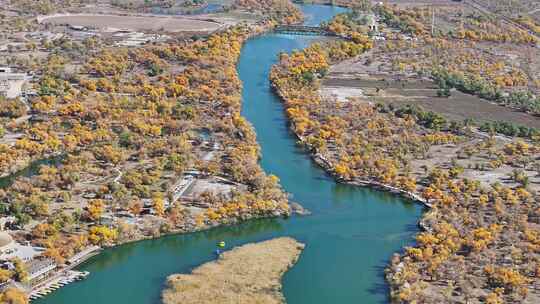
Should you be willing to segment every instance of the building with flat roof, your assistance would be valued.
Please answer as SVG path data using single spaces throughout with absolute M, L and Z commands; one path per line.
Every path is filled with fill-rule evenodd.
M 0 256 L 1 256 L 3 252 L 7 251 L 12 248 L 13 248 L 14 242 L 12 237 L 8 233 L 4 231 L 0 231 Z
M 16 258 L 26 262 L 33 260 L 37 256 L 41 254 L 45 250 L 42 248 L 34 247 L 30 245 L 24 245 L 16 242 L 8 232 L 3 230 L 4 228 L 4 222 L 11 219 L 7 217 L 5 218 L 0 218 L 0 261 L 7 261 Z
M 0 95 L 9 98 L 15 98 L 21 95 L 22 91 L 22 87 L 24 83 L 25 83 L 27 79 L 27 75 L 24 73 L 13 73 L 11 67 L 0 67 Z
M 39 249 L 32 246 L 23 245 L 13 240 L 13 238 L 5 231 L 0 231 L 0 260 L 4 260 L 4 261 L 13 259 L 18 258 L 25 262 L 30 261 L 36 256 L 42 253 L 43 250 L 39 250 Z
M 53 271 L 57 269 L 57 264 L 52 259 L 48 258 L 42 259 L 36 259 L 26 263 L 28 274 L 28 283 L 32 286 L 37 284 L 50 276 Z

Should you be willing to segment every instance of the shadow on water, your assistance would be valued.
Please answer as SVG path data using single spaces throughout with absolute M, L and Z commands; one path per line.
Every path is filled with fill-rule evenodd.
M 387 303 L 389 298 L 390 290 L 389 286 L 386 282 L 385 275 L 385 271 L 390 264 L 391 260 L 387 258 L 380 261 L 378 265 L 372 267 L 377 274 L 378 280 L 375 281 L 372 287 L 367 290 L 372 294 L 376 295 L 381 298 L 386 298 L 378 303 Z M 409 224 L 405 226 L 405 230 L 404 232 L 393 235 L 386 236 L 386 239 L 390 241 L 397 239 L 407 238 L 418 233 L 419 230 L 417 225 L 413 224 Z M 404 252 L 404 247 L 399 250 L 395 252 L 400 254 Z M 411 241 L 409 244 L 412 245 L 415 243 Z
M 388 297 L 390 290 L 388 284 L 382 283 L 385 282 L 385 271 L 386 267 L 391 260 L 382 260 L 379 265 L 373 267 L 374 272 L 377 273 L 378 280 L 368 290 L 369 293 L 376 296 L 382 299 L 377 302 L 380 303 L 388 303 Z

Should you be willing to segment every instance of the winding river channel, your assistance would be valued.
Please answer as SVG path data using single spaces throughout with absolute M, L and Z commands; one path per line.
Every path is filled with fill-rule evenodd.
M 416 222 L 423 210 L 420 206 L 389 194 L 369 189 L 337 184 L 310 160 L 304 151 L 296 145 L 296 138 L 289 132 L 281 103 L 270 89 L 268 75 L 271 65 L 275 63 L 279 52 L 303 48 L 313 42 L 314 37 L 267 34 L 250 40 L 245 44 L 238 66 L 238 71 L 243 82 L 243 115 L 255 126 L 263 156 L 261 163 L 265 171 L 279 176 L 283 186 L 293 199 L 312 211 L 312 216 L 250 221 L 240 225 L 218 228 L 203 232 L 170 236 L 121 246 L 108 250 L 84 263 L 80 269 L 90 271 L 91 275 L 84 281 L 69 285 L 34 303 L 43 304 L 97 304 L 101 303 L 160 304 L 160 294 L 167 276 L 174 273 L 186 273 L 196 266 L 215 258 L 212 253 L 218 240 L 225 240 L 228 247 L 284 235 L 296 238 L 307 245 L 298 263 L 284 277 L 284 293 L 289 304 L 348 303 L 386 303 L 388 290 L 384 280 L 383 271 L 391 256 L 403 246 L 411 243 L 413 235 L 417 232 Z M 344 10 L 334 6 L 302 6 L 309 25 L 316 25 Z

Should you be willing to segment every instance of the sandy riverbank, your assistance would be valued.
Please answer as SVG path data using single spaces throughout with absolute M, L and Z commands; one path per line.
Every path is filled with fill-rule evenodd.
M 284 303 L 284 298 L 281 292 L 281 277 L 297 260 L 303 249 L 304 245 L 291 238 L 278 238 L 258 243 L 245 245 L 226 252 L 216 261 L 207 263 L 193 270 L 192 274 L 178 274 L 170 276 L 167 281 L 167 288 L 162 292 L 163 304 L 216 303 Z

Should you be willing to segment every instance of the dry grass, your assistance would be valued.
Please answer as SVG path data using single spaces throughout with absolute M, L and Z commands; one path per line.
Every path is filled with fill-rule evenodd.
M 304 245 L 291 238 L 278 238 L 268 241 L 245 245 L 224 253 L 219 260 L 207 263 L 193 270 L 192 274 L 177 274 L 169 277 L 167 283 L 167 289 L 162 293 L 163 303 L 168 304 L 204 304 L 208 303 L 265 304 L 284 303 L 284 298 L 281 292 L 281 277 L 297 260 L 302 250 Z

